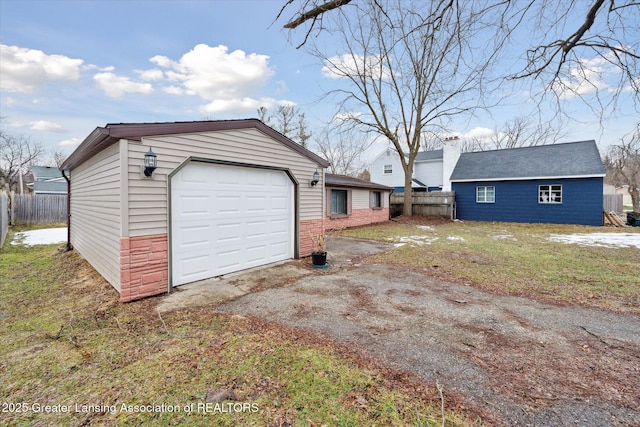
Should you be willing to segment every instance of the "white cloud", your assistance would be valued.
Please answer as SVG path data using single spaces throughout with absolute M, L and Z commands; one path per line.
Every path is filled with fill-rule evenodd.
M 162 88 L 165 93 L 195 95 L 209 102 L 200 109 L 206 113 L 213 113 L 239 111 L 250 109 L 255 109 L 267 102 L 273 103 L 274 101 L 260 96 L 261 90 L 274 73 L 269 66 L 269 56 L 254 53 L 248 54 L 241 50 L 229 51 L 228 47 L 221 45 L 213 47 L 203 44 L 199 44 L 176 61 L 164 56 L 158 55 L 151 58 L 150 62 L 163 69 L 165 78 L 172 85 Z
M 492 129 L 483 127 L 476 127 L 467 132 L 457 135 L 462 139 L 488 140 L 495 136 L 496 132 Z
M 58 81 L 62 80 L 73 81 L 78 81 L 83 60 L 70 58 L 62 55 L 48 55 L 38 50 L 0 44 L 0 62 L 2 66 L 2 77 L 0 81 L 0 89 L 12 92 L 19 92 L 28 93 L 33 92 L 35 88 L 49 81 Z
M 77 138 L 72 138 L 65 140 L 61 141 L 57 144 L 58 146 L 67 147 L 75 147 L 79 145 L 82 141 L 82 140 L 83 139 L 75 137 Z
M 174 63 L 171 59 L 165 56 L 159 55 L 153 56 L 155 57 L 150 58 L 150 62 L 151 62 L 159 66 L 164 68 L 168 68 L 172 66 Z
M 162 89 L 165 93 L 175 95 L 182 95 L 184 94 L 184 90 L 181 88 L 177 86 L 171 85 L 173 86 L 167 86 Z
M 99 73 L 94 75 L 94 79 L 106 95 L 113 98 L 118 98 L 127 93 L 138 93 L 147 95 L 153 92 L 153 88 L 151 84 L 147 83 L 133 82 L 128 77 L 118 76 L 113 73 Z
M 84 71 L 97 70 L 101 72 L 111 72 L 115 70 L 114 66 L 99 67 L 96 65 L 92 64 L 88 64 L 82 68 Z
M 150 70 L 135 70 L 139 75 L 141 79 L 148 81 L 153 81 L 162 80 L 164 76 L 163 72 L 160 70 L 156 69 L 152 69 Z
M 43 120 L 36 121 L 30 122 L 31 129 L 33 130 L 50 132 L 63 133 L 67 132 L 62 125 L 55 123 Z
M 322 71 L 323 75 L 328 78 L 337 79 L 357 75 L 364 75 L 369 76 L 374 79 L 386 78 L 390 75 L 388 67 L 382 62 L 380 57 L 372 55 L 366 57 L 361 55 L 344 54 L 340 56 L 334 56 L 326 59 Z
M 271 98 L 262 98 L 258 99 L 250 98 L 244 98 L 242 99 L 217 99 L 201 107 L 201 112 L 206 113 L 237 112 L 251 110 L 256 110 L 262 106 L 269 108 L 277 102 Z

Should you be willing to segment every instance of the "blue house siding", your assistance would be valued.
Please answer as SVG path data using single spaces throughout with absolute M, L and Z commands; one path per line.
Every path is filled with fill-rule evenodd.
M 603 192 L 603 177 L 595 178 L 553 179 L 529 180 L 461 182 L 452 182 L 452 189 L 456 194 L 457 218 L 467 220 L 509 222 L 574 224 L 602 226 Z M 538 202 L 540 185 L 562 185 L 562 203 L 552 203 L 546 204 Z M 478 186 L 495 186 L 495 203 L 476 203 L 476 190 Z

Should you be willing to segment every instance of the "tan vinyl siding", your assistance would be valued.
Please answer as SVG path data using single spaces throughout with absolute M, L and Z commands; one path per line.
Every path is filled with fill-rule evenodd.
M 370 200 L 371 194 L 369 194 L 373 191 L 379 191 L 381 195 L 381 204 L 380 208 L 390 207 L 389 206 L 389 193 L 388 191 L 378 190 L 373 190 L 369 189 L 368 191 L 367 189 L 367 208 L 370 207 Z M 359 207 L 358 209 L 362 208 L 363 207 Z
M 117 289 L 120 290 L 120 220 L 121 214 L 119 144 L 115 144 L 101 152 L 78 167 L 71 173 L 71 240 L 75 250 L 83 257 L 104 277 Z
M 389 191 L 356 188 L 342 187 L 326 187 L 329 189 L 336 189 L 351 190 L 351 209 L 353 210 L 366 209 L 370 208 L 370 195 L 371 191 L 381 191 L 381 199 L 382 207 L 388 207 L 389 203 L 388 201 L 389 195 Z M 329 197 L 329 191 L 326 197 Z
M 301 221 L 322 218 L 322 181 L 315 187 L 310 187 L 309 183 L 317 167 L 314 162 L 255 129 L 236 130 L 185 134 L 144 138 L 142 142 L 129 141 L 129 226 L 130 236 L 167 233 L 168 210 L 167 212 L 168 175 L 189 157 L 199 157 L 208 159 L 287 168 L 291 170 L 299 184 L 299 196 L 298 204 Z M 153 179 L 142 179 L 142 167 L 144 155 L 150 146 L 157 155 L 158 168 L 153 175 Z
M 356 189 L 352 189 L 352 210 L 361 209 L 366 209 L 370 207 L 370 190 Z

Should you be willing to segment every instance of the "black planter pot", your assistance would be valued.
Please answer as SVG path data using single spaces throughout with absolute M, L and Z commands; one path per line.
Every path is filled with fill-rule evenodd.
M 322 266 L 326 265 L 327 253 L 326 251 L 322 251 L 318 252 L 313 252 L 311 256 L 312 258 L 312 264 L 316 266 Z

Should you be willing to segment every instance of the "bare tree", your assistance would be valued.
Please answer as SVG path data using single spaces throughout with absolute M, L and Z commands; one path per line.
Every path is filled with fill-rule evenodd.
M 335 127 L 324 131 L 320 137 L 316 142 L 320 155 L 330 163 L 330 173 L 346 175 L 357 177 L 363 173 L 366 167 L 362 159 L 363 153 L 371 146 L 373 142 L 368 135 L 356 129 Z
M 292 104 L 285 105 L 279 105 L 274 113 L 270 114 L 267 107 L 261 106 L 257 111 L 259 120 L 272 127 L 279 132 L 297 142 L 305 148 L 311 135 L 305 114 L 301 112 Z
M 637 104 L 640 99 L 640 69 L 638 65 L 640 58 L 640 2 L 633 0 L 588 0 L 581 1 L 573 0 L 483 0 L 465 2 L 464 8 L 483 7 L 481 14 L 492 19 L 476 20 L 477 25 L 489 25 L 496 30 L 495 36 L 502 39 L 498 46 L 521 57 L 524 65 L 518 72 L 504 66 L 506 71 L 502 77 L 513 79 L 530 79 L 543 82 L 542 95 L 553 92 L 559 99 L 594 92 L 604 92 L 613 104 L 621 93 L 631 93 Z M 294 29 L 306 24 L 307 28 L 304 39 L 298 47 L 304 45 L 314 31 L 321 32 L 325 27 L 324 19 L 326 15 L 338 15 L 338 11 L 357 4 L 363 7 L 380 7 L 380 1 L 372 2 L 357 0 L 352 3 L 348 0 L 287 0 L 276 19 L 280 18 L 285 10 L 294 11 L 283 28 Z M 619 71 L 617 86 L 602 82 L 601 78 L 604 68 L 610 66 Z M 597 96 L 598 104 L 593 110 L 605 115 L 601 99 Z M 444 7 L 457 7 L 457 2 L 448 1 Z M 464 14 L 458 14 L 458 19 L 468 19 Z M 424 2 L 421 8 L 428 8 L 430 2 Z M 405 8 L 417 7 L 405 2 Z M 526 45 L 522 40 L 528 40 L 530 44 Z
M 433 133 L 424 132 L 421 139 L 422 143 L 422 149 L 425 151 L 430 151 L 437 150 L 443 147 L 445 141 L 441 135 Z
M 21 191 L 20 186 L 21 177 L 30 171 L 32 164 L 39 160 L 44 152 L 43 147 L 38 143 L 23 135 L 12 135 L 0 129 L 0 187 L 8 186 L 10 190 L 16 190 Z
M 430 2 L 421 4 L 424 11 L 417 11 L 400 1 L 385 3 L 384 7 L 376 0 L 358 2 L 349 12 L 341 9 L 336 12 L 336 19 L 331 21 L 331 35 L 339 38 L 338 48 L 344 50 L 332 55 L 323 51 L 318 40 L 314 41 L 312 52 L 323 61 L 325 74 L 335 78 L 340 88 L 329 93 L 339 99 L 339 107 L 345 119 L 363 130 L 386 138 L 399 154 L 405 176 L 405 188 L 410 189 L 414 162 L 421 145 L 421 135 L 426 132 L 435 132 L 442 129 L 453 116 L 470 112 L 479 105 L 480 93 L 484 88 L 482 77 L 488 63 L 473 63 L 474 52 L 478 47 L 473 30 L 474 12 L 472 8 L 458 8 L 457 3 Z M 411 197 L 405 197 L 403 214 L 411 216 Z
M 308 147 L 308 140 L 311 138 L 312 134 L 309 130 L 309 127 L 304 113 L 300 113 L 298 116 L 297 132 L 294 138 L 299 144 L 306 148 Z
M 605 161 L 608 177 L 615 185 L 629 185 L 628 190 L 632 199 L 633 210 L 640 213 L 640 123 L 638 123 L 634 131 L 621 139 L 619 144 L 611 146 Z
M 53 165 L 59 168 L 67 157 L 67 155 L 63 150 L 56 148 L 55 148 L 51 150 L 51 159 L 53 163 Z
M 531 122 L 530 117 L 520 116 L 506 121 L 500 128 L 496 128 L 490 136 L 484 138 L 480 137 L 474 137 L 466 139 L 462 144 L 462 152 L 491 150 L 498 149 L 507 149 L 530 146 L 553 144 L 568 134 L 561 125 L 555 126 L 549 123 L 540 122 L 536 123 Z
M 531 45 L 526 51 L 526 61 L 522 70 L 511 75 L 515 79 L 535 78 L 546 82 L 545 91 L 553 93 L 559 97 L 574 96 L 580 97 L 585 93 L 597 92 L 614 93 L 613 103 L 621 92 L 631 93 L 637 102 L 640 98 L 639 61 L 640 57 L 640 2 L 633 0 L 591 0 L 589 8 L 585 1 L 565 0 L 540 0 L 518 5 L 508 4 L 501 16 L 510 23 L 507 29 L 507 36 L 523 34 L 517 30 L 522 29 L 531 35 Z M 609 65 L 618 70 L 618 86 L 612 86 L 604 82 L 601 75 Z M 533 22 L 533 26 L 524 25 L 526 21 Z

